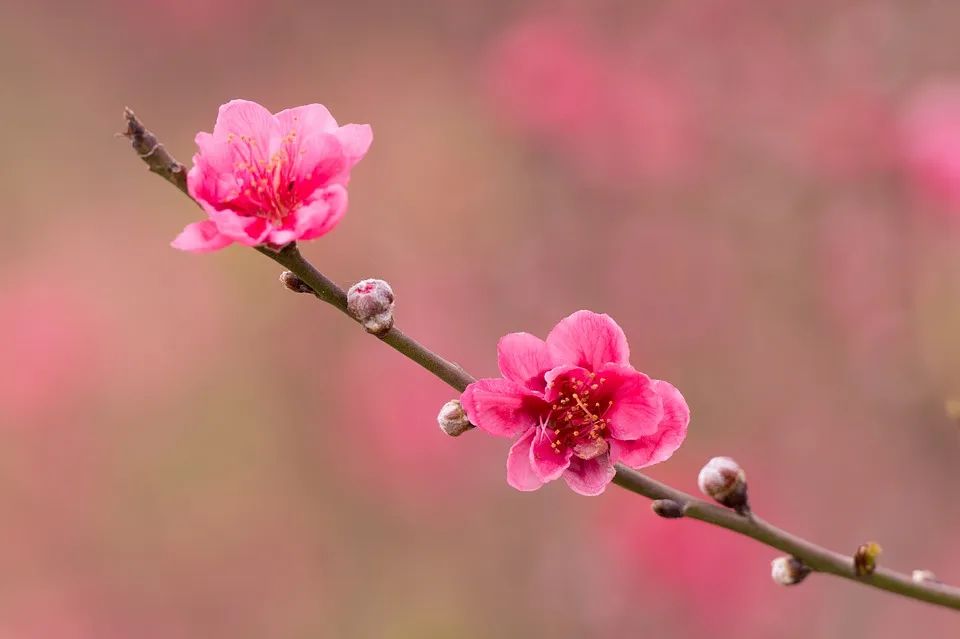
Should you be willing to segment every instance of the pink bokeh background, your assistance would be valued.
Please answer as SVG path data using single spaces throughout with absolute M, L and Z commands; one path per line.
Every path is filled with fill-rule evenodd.
M 453 440 L 436 429 L 435 413 L 454 392 L 329 309 L 282 289 L 275 265 L 240 246 L 209 256 L 185 255 L 167 244 L 198 210 L 139 163 L 116 133 L 129 104 L 182 161 L 190 160 L 195 131 L 211 129 L 219 104 L 243 96 L 274 110 L 321 101 L 343 122 L 370 122 L 375 143 L 352 175 L 349 212 L 335 232 L 303 248 L 313 263 L 344 287 L 367 276 L 388 279 L 397 295 L 397 324 L 478 376 L 495 375 L 497 337 L 521 329 L 543 336 L 560 318 L 581 307 L 611 314 L 629 335 L 635 367 L 681 387 L 694 412 L 686 445 L 649 474 L 690 491 L 706 458 L 730 454 L 746 467 L 756 510 L 783 526 L 841 551 L 877 539 L 886 564 L 905 571 L 925 567 L 958 584 L 960 427 L 943 408 L 960 393 L 960 57 L 955 45 L 960 6 L 948 3 L 751 0 L 547 2 L 463 1 L 418 3 L 215 0 L 0 4 L 5 247 L 0 262 L 0 639 L 426 637 L 825 637 L 958 636 L 960 616 L 821 576 L 788 590 L 769 581 L 771 550 L 696 522 L 657 520 L 645 500 L 613 488 L 599 498 L 578 498 L 559 483 L 525 495 L 506 486 L 503 463 L 508 443 L 473 432 Z

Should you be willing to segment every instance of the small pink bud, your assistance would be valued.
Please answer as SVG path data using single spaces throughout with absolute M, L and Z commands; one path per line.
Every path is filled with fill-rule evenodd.
M 810 574 L 811 569 L 798 559 L 791 556 L 785 556 L 774 559 L 771 563 L 771 576 L 774 582 L 780 585 L 786 586 L 795 585 L 803 581 Z
M 654 513 L 663 518 L 682 518 L 684 515 L 683 505 L 676 501 L 668 499 L 660 499 L 652 502 L 651 507 Z
M 280 281 L 288 290 L 299 293 L 313 293 L 314 291 L 294 273 L 290 271 L 283 271 L 280 276 Z
M 723 505 L 743 513 L 749 510 L 747 495 L 746 475 L 742 468 L 732 459 L 728 457 L 713 457 L 701 470 L 698 477 L 698 486 L 702 492 Z
M 360 322 L 368 333 L 381 336 L 391 329 L 393 325 L 394 294 L 389 284 L 382 280 L 376 279 L 365 279 L 352 286 L 347 292 L 347 306 L 349 314 Z
M 470 423 L 461 404 L 460 400 L 451 400 L 443 405 L 438 415 L 438 422 L 442 431 L 451 436 L 455 437 L 460 435 L 473 427 Z

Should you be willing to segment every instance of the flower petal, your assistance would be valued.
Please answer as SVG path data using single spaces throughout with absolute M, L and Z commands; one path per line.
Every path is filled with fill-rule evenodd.
M 530 451 L 533 438 L 538 427 L 531 428 L 511 446 L 507 460 L 507 481 L 509 485 L 520 491 L 532 491 L 540 488 L 543 484 L 534 471 L 530 461 Z
M 561 392 L 563 383 L 567 380 L 585 382 L 590 379 L 590 372 L 585 369 L 575 365 L 565 364 L 554 367 L 543 374 L 546 385 L 545 396 L 545 400 L 549 402 L 555 401 Z
M 497 349 L 499 370 L 505 378 L 540 392 L 544 391 L 545 385 L 544 374 L 553 367 L 552 361 L 546 343 L 536 336 L 523 332 L 507 334 L 499 340 Z
M 334 134 L 339 140 L 343 149 L 344 156 L 347 162 L 347 169 L 351 168 L 364 157 L 372 143 L 373 136 L 371 127 L 367 124 L 346 124 L 335 131 Z
M 211 203 L 231 200 L 237 197 L 241 189 L 234 171 L 237 150 L 236 145 L 227 142 L 225 138 L 220 140 L 207 132 L 200 132 L 194 137 L 199 151 L 193 155 L 193 165 L 187 175 L 188 192 L 194 199 Z
M 603 493 L 606 487 L 616 474 L 608 453 L 599 457 L 589 460 L 584 460 L 574 457 L 571 461 L 569 468 L 563 474 L 563 478 L 571 489 L 576 493 L 587 496 L 594 496 Z
M 541 482 L 546 482 L 554 480 L 560 477 L 570 464 L 572 450 L 568 448 L 560 451 L 554 449 L 551 445 L 552 440 L 551 433 L 542 427 L 537 427 L 530 450 L 530 463 Z
M 346 189 L 338 183 L 316 190 L 295 213 L 296 221 L 295 227 L 296 239 L 307 240 L 314 239 L 331 231 L 343 217 L 347 208 L 348 198 Z
M 254 246 L 264 243 L 272 229 L 263 218 L 242 215 L 231 209 L 217 209 L 205 202 L 200 202 L 204 209 L 216 225 L 220 233 L 238 243 L 248 246 Z
M 281 134 L 285 136 L 292 132 L 300 136 L 305 132 L 321 131 L 331 133 L 337 130 L 338 124 L 327 108 L 321 104 L 313 103 L 279 111 L 275 116 L 280 127 Z
M 517 436 L 538 423 L 538 413 L 543 407 L 543 400 L 532 392 L 517 384 L 508 380 L 496 378 L 478 380 L 467 387 L 461 397 L 462 404 L 471 423 L 493 435 L 508 437 Z
M 609 315 L 580 310 L 560 321 L 549 334 L 546 341 L 555 362 L 575 365 L 595 371 L 605 363 L 618 363 L 627 364 L 629 360 L 629 347 L 624 332 Z
M 352 166 L 345 155 L 336 120 L 323 105 L 314 103 L 281 111 L 276 116 L 283 139 L 284 147 L 295 168 L 295 176 L 301 196 L 306 196 L 317 188 L 328 184 L 337 178 Z
M 220 106 L 213 134 L 217 141 L 229 143 L 232 138 L 237 149 L 244 148 L 250 152 L 244 156 L 246 160 L 260 160 L 267 163 L 272 155 L 279 149 L 281 136 L 279 125 L 276 119 L 267 109 L 255 102 L 237 99 Z
M 667 459 L 679 448 L 685 438 L 690 416 L 689 407 L 680 392 L 668 382 L 653 379 L 653 387 L 662 399 L 664 407 L 664 415 L 655 433 L 630 441 L 611 440 L 611 458 L 616 462 L 621 462 L 632 468 L 640 468 L 658 463 Z
M 628 365 L 609 364 L 600 368 L 598 374 L 611 394 L 609 398 L 613 403 L 604 414 L 611 436 L 617 439 L 631 440 L 657 432 L 659 425 L 664 413 L 662 400 L 655 390 L 651 379 Z
M 312 134 L 306 133 L 304 138 L 289 143 L 288 154 L 296 159 L 294 163 L 296 184 L 301 195 L 306 196 L 318 188 L 336 181 L 348 168 L 341 144 L 335 136 L 326 132 L 317 132 Z
M 221 234 L 213 221 L 209 219 L 187 225 L 171 244 L 175 248 L 186 251 L 198 253 L 209 252 L 221 249 L 233 243 L 231 239 Z

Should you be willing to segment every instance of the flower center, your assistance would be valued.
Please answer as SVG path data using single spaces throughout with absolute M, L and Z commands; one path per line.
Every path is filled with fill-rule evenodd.
M 289 154 L 297 135 L 295 131 L 290 131 L 281 141 L 279 148 L 268 159 L 264 154 L 266 150 L 260 148 L 258 141 L 251 137 L 228 134 L 227 141 L 232 145 L 236 145 L 236 160 L 234 168 L 241 194 L 237 199 L 241 201 L 242 207 L 248 214 L 263 218 L 275 226 L 280 226 L 288 215 L 301 205 L 300 198 L 297 192 L 297 182 L 293 175 L 294 161 Z
M 605 438 L 607 431 L 607 420 L 603 417 L 613 405 L 613 400 L 607 398 L 608 393 L 603 387 L 607 380 L 591 372 L 585 380 L 570 377 L 557 381 L 557 397 L 553 403 L 545 425 L 551 440 L 551 446 L 556 453 L 560 454 L 569 448 L 573 449 L 575 455 L 583 459 L 592 459 L 606 452 L 609 448 Z

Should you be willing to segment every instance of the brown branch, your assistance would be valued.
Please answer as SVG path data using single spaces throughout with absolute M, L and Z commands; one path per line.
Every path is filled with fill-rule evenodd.
M 152 172 L 156 173 L 171 183 L 188 196 L 185 167 L 168 153 L 165 148 L 152 133 L 145 128 L 131 109 L 127 107 L 124 111 L 124 116 L 127 126 L 126 130 L 121 134 L 129 139 L 134 150 L 147 165 Z
M 929 580 L 914 581 L 910 576 L 881 567 L 867 575 L 857 575 L 852 557 L 826 549 L 778 528 L 750 513 L 745 514 L 701 500 L 652 479 L 618 463 L 614 483 L 624 488 L 653 500 L 668 500 L 676 503 L 676 513 L 665 516 L 695 519 L 739 533 L 792 556 L 814 571 L 833 575 L 910 598 L 960 610 L 960 589 Z M 145 128 L 130 109 L 125 109 L 127 131 L 123 134 L 129 138 L 134 149 L 151 170 L 163 177 L 189 196 L 184 167 L 168 153 L 153 134 Z M 300 254 L 294 243 L 277 250 L 266 247 L 256 247 L 258 251 L 291 271 L 312 289 L 316 297 L 348 315 L 346 292 L 321 273 Z M 394 327 L 378 338 L 461 392 L 475 379 L 459 366 L 444 359 Z

